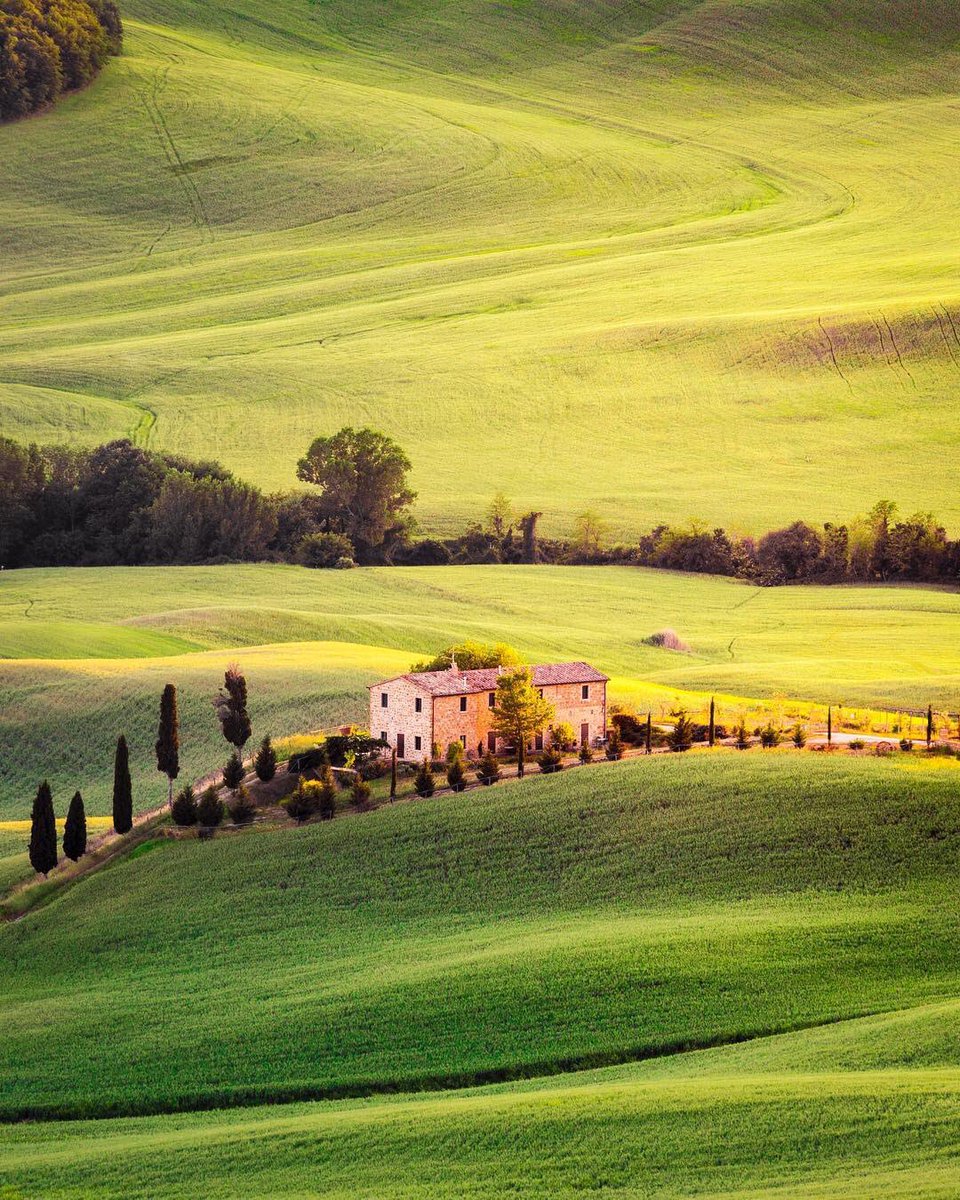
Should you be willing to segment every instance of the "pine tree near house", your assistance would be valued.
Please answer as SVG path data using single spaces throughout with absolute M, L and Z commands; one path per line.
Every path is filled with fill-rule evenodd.
M 258 779 L 262 782 L 269 782 L 275 777 L 277 764 L 276 754 L 269 735 L 263 738 L 254 761 L 254 768 Z
M 63 838 L 63 851 L 66 857 L 77 862 L 86 852 L 87 838 L 87 830 L 84 806 L 81 793 L 76 791 L 71 801 L 66 819 Z
M 179 773 L 179 724 L 176 686 L 168 683 L 164 688 L 161 698 L 158 737 L 155 747 L 158 771 L 165 774 L 168 779 L 168 803 L 172 805 L 173 797 L 173 784 Z
M 129 766 L 129 753 L 125 736 L 121 734 L 118 739 L 115 757 L 113 792 L 113 824 L 117 834 L 126 834 L 132 827 L 132 787 Z
M 541 731 L 555 718 L 555 707 L 543 698 L 533 685 L 531 671 L 524 666 L 501 675 L 498 679 L 493 712 L 493 729 L 499 735 L 513 742 L 517 749 L 518 777 L 523 778 L 524 772 L 526 742 Z
M 57 835 L 51 790 L 48 782 L 44 781 L 39 787 L 33 805 L 31 817 L 31 835 L 28 849 L 30 862 L 36 872 L 45 876 L 57 863 Z

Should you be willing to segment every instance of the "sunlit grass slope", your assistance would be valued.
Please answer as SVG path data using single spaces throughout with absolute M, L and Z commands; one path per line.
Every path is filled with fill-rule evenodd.
M 109 1114 L 436 1086 L 623 1061 L 862 1016 L 954 1001 L 960 979 L 957 933 L 958 767 L 781 755 L 743 757 L 732 752 L 598 766 L 300 829 L 165 843 L 83 881 L 52 904 L 0 930 L 0 993 L 4 1014 L 0 1080 L 5 1115 Z M 913 1057 L 916 1066 L 956 1068 L 955 1007 L 946 1007 Z M 896 1064 L 896 1037 L 891 1033 L 831 1058 L 834 1069 Z M 812 1070 L 800 1046 L 791 1070 Z
M 592 504 L 621 532 L 695 514 L 753 531 L 790 517 L 850 515 L 883 494 L 938 512 L 956 529 L 960 502 L 951 469 L 958 447 L 955 394 L 960 366 L 960 236 L 950 203 L 956 193 L 960 11 L 952 0 L 711 0 L 656 0 L 642 5 L 573 0 L 389 3 L 238 0 L 129 0 L 126 53 L 87 91 L 40 118 L 1 129 L 0 429 L 16 436 L 89 442 L 126 433 L 147 444 L 212 455 L 265 486 L 290 486 L 296 460 L 311 437 L 347 422 L 372 422 L 399 438 L 413 458 L 423 524 L 440 529 L 473 517 L 497 486 L 544 511 L 553 530 Z
M 742 712 L 749 698 L 762 697 L 773 713 L 795 711 L 793 701 L 814 702 L 822 720 L 826 704 L 923 709 L 929 703 L 954 714 L 960 707 L 960 597 L 953 591 L 910 587 L 760 589 L 729 580 L 632 569 L 486 567 L 319 571 L 263 565 L 237 567 L 21 571 L 0 575 L 0 817 L 25 817 L 39 778 L 50 776 L 60 807 L 81 786 L 91 812 L 109 812 L 113 745 L 121 729 L 131 742 L 138 808 L 159 804 L 166 791 L 153 759 L 159 693 L 168 680 L 179 685 L 184 778 L 196 777 L 223 761 L 226 750 L 209 703 L 229 662 L 239 660 L 249 679 L 255 738 L 367 719 L 366 686 L 462 638 L 508 641 L 532 661 L 585 658 L 612 676 L 611 696 L 668 712 L 678 697 L 696 711 L 711 692 L 721 695 L 721 720 Z M 675 628 L 692 648 L 688 655 L 645 646 L 643 639 L 663 627 Z

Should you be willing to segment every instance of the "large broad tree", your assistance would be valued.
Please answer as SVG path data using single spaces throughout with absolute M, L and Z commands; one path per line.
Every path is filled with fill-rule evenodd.
M 524 771 L 526 741 L 540 732 L 553 720 L 555 713 L 554 706 L 543 698 L 534 686 L 529 668 L 522 667 L 499 676 L 493 713 L 495 733 L 514 742 L 517 750 L 518 774 L 522 778 Z
M 213 699 L 214 705 L 224 738 L 236 748 L 238 757 L 242 760 L 243 747 L 251 736 L 252 725 L 247 708 L 247 686 L 245 678 L 237 665 L 230 665 L 225 672 L 223 687 Z
M 44 781 L 39 787 L 33 805 L 31 819 L 31 834 L 29 846 L 29 857 L 32 867 L 40 874 L 46 875 L 57 863 L 57 835 L 51 790 L 48 782 Z
M 406 532 L 410 523 L 407 510 L 417 496 L 406 484 L 411 463 L 402 449 L 386 435 L 368 428 L 356 430 L 346 426 L 330 437 L 318 437 L 298 464 L 297 477 L 320 488 L 320 513 L 328 531 L 344 534 L 352 541 L 360 561 L 370 561 Z
M 87 829 L 84 805 L 81 793 L 76 791 L 71 801 L 65 823 L 63 841 L 63 850 L 65 855 L 73 861 L 79 860 L 86 853 L 87 837 Z
M 113 801 L 113 824 L 117 834 L 126 834 L 132 827 L 132 787 L 129 766 L 129 753 L 125 736 L 121 734 L 117 743 L 114 768 Z
M 158 737 L 155 747 L 158 771 L 165 774 L 168 779 L 168 803 L 173 804 L 173 783 L 179 774 L 179 724 L 177 698 L 177 690 L 174 684 L 167 683 L 161 697 Z

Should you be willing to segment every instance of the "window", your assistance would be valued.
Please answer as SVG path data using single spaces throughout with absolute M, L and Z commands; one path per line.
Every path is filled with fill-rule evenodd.
M 414 747 L 416 751 L 422 751 L 422 738 L 419 736 L 414 736 Z
M 467 735 L 463 733 L 460 737 L 460 742 L 465 749 L 467 745 Z
M 386 731 L 381 730 L 380 735 L 380 739 L 385 742 L 388 740 Z
M 488 695 L 488 705 L 490 708 L 494 708 L 496 704 L 496 693 L 491 691 Z
M 590 692 L 589 685 L 583 684 L 581 691 L 581 698 L 584 700 L 588 700 L 590 696 Z
M 421 697 L 417 697 L 415 700 L 415 713 L 422 713 L 423 702 Z
M 460 712 L 467 712 L 467 696 L 460 696 Z
M 388 708 L 388 694 L 384 692 L 381 693 L 380 702 L 381 708 Z
M 537 690 L 540 698 L 543 699 L 544 695 L 544 690 L 545 689 L 541 688 Z

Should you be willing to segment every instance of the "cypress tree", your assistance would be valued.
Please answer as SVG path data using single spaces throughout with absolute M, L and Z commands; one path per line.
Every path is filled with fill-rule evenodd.
M 63 838 L 63 853 L 73 861 L 77 861 L 86 853 L 87 833 L 85 811 L 81 793 L 77 790 L 71 801 L 66 819 Z
M 827 726 L 827 738 L 828 744 L 832 743 L 832 735 L 833 731 L 832 718 L 832 707 L 828 707 Z
M 708 742 L 710 747 L 715 746 L 716 735 L 715 718 L 715 698 L 712 697 L 710 703 L 708 737 Z
M 224 738 L 235 747 L 242 758 L 242 749 L 251 735 L 252 727 L 247 708 L 247 686 L 246 681 L 238 666 L 232 665 L 225 671 L 224 686 L 213 699 L 214 705 Z
M 266 735 L 263 739 L 254 760 L 254 768 L 258 779 L 262 782 L 268 782 L 275 778 L 277 761 L 270 737 Z
M 113 823 L 115 831 L 119 834 L 126 834 L 132 827 L 132 788 L 129 767 L 129 754 L 125 736 L 121 734 L 118 739 L 115 758 L 113 793 Z
M 57 864 L 57 835 L 51 790 L 48 782 L 44 780 L 39 787 L 33 806 L 31 820 L 31 836 L 29 846 L 29 858 L 34 870 L 40 874 L 45 875 Z
M 395 748 L 391 750 L 390 790 L 390 801 L 395 800 L 397 791 L 397 759 Z
M 173 783 L 179 774 L 179 725 L 176 686 L 168 683 L 164 688 L 161 698 L 158 737 L 155 747 L 158 771 L 168 776 L 168 801 L 172 806 L 173 794 Z
M 931 745 L 933 736 L 933 727 L 934 723 L 932 706 L 929 705 L 927 715 L 926 738 L 927 749 L 929 749 Z
M 648 755 L 652 753 L 652 712 L 648 712 L 645 733 L 645 753 Z

